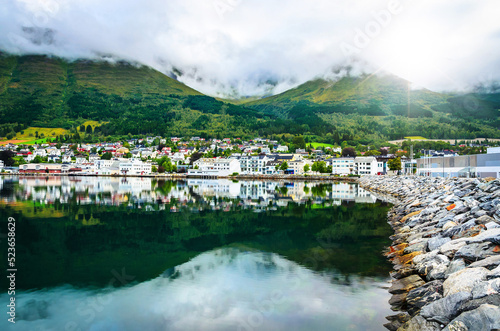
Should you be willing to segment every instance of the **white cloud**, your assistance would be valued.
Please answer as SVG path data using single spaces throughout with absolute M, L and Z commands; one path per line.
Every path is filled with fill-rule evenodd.
M 276 93 L 328 72 L 330 68 L 346 64 L 349 60 L 341 49 L 342 44 L 356 47 L 354 56 L 376 68 L 381 67 L 427 88 L 449 90 L 469 87 L 493 72 L 495 81 L 500 75 L 500 20 L 496 18 L 500 4 L 495 0 L 474 1 L 470 0 L 417 1 L 407 0 L 316 1 L 298 0 L 169 0 L 122 1 L 72 0 L 6 0 L 0 10 L 0 48 L 9 52 L 51 54 L 68 58 L 95 57 L 106 54 L 141 62 L 166 72 L 175 67 L 186 73 L 178 79 L 203 92 L 213 95 L 221 94 L 248 95 Z M 39 28 L 36 33 L 23 31 L 22 27 Z M 55 31 L 47 38 L 45 28 Z M 391 13 L 389 17 L 385 16 L 379 13 Z

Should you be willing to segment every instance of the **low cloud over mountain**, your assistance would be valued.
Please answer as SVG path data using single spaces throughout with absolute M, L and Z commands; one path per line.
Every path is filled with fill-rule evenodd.
M 353 63 L 368 63 L 370 70 L 376 71 L 380 69 L 391 72 L 417 84 L 435 90 L 458 90 L 491 85 L 500 77 L 500 23 L 497 17 L 498 5 L 496 0 L 474 1 L 458 0 L 431 1 L 385 0 L 339 1 L 318 0 L 314 1 L 298 0 L 283 1 L 273 0 L 169 0 L 122 1 L 18 0 L 6 0 L 0 9 L 0 50 L 18 54 L 49 54 L 71 59 L 113 57 L 144 63 L 162 71 L 207 94 L 233 97 L 275 94 L 314 78 L 337 71 L 331 69 Z

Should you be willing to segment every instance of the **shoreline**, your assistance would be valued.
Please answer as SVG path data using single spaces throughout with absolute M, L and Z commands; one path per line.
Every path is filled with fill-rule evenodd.
M 386 254 L 394 265 L 391 275 L 393 285 L 388 289 L 392 296 L 389 302 L 392 310 L 400 313 L 387 317 L 389 323 L 384 325 L 387 329 L 403 331 L 416 330 L 487 330 L 500 329 L 500 180 L 484 181 L 476 179 L 449 179 L 421 177 L 386 176 L 364 177 L 359 180 L 361 187 L 376 193 L 393 197 L 394 207 L 388 212 L 388 221 L 395 233 L 390 237 L 392 244 Z

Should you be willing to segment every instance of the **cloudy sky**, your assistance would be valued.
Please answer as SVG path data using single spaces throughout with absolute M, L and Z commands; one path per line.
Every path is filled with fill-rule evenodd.
M 412 81 L 415 85 L 435 90 L 467 90 L 478 84 L 488 84 L 500 78 L 500 3 L 496 0 L 352 0 L 127 0 L 3 0 L 0 10 L 0 49 L 14 53 L 36 53 L 57 55 L 72 59 L 110 56 L 132 60 L 149 65 L 163 72 L 182 72 L 178 79 L 194 88 L 211 95 L 260 95 L 280 92 L 318 76 L 335 77 L 334 70 L 353 63 L 356 72 L 390 72 Z

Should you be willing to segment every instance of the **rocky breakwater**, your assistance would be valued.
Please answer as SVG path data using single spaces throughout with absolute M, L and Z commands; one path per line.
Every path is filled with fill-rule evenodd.
M 456 179 L 380 176 L 360 178 L 360 185 L 369 190 L 391 195 L 399 199 L 387 216 L 396 233 L 390 239 L 394 242 L 387 254 L 394 264 L 393 280 L 389 292 L 393 295 L 390 301 L 393 310 L 401 313 L 387 317 L 389 323 L 385 325 L 389 330 L 491 330 L 500 329 L 500 180 Z

